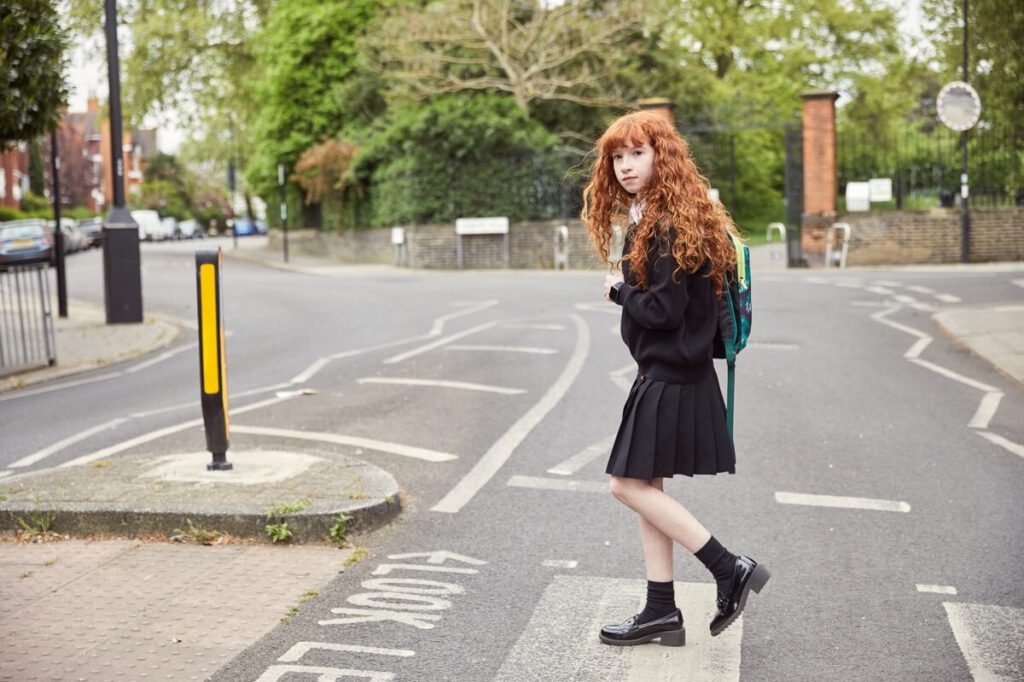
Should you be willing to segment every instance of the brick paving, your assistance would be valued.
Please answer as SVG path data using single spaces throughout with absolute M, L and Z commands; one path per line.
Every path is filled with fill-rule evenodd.
M 223 545 L 206 546 L 121 540 L 69 540 L 36 544 L 0 543 L 0 680 L 14 682 L 52 681 L 173 680 L 179 682 L 205 679 L 279 623 L 307 591 L 323 588 L 342 568 L 351 551 L 319 546 Z

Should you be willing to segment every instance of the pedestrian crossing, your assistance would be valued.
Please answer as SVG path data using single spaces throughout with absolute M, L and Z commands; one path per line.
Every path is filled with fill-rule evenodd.
M 551 680 L 617 680 L 627 682 L 670 682 L 683 681 L 722 682 L 739 680 L 743 624 L 741 615 L 721 636 L 712 638 L 708 629 L 715 607 L 715 586 L 711 583 L 677 582 L 675 586 L 677 603 L 684 614 L 686 646 L 670 647 L 653 644 L 625 647 L 613 647 L 600 642 L 597 635 L 603 625 L 621 621 L 635 613 L 645 600 L 645 580 L 557 575 L 545 590 L 526 627 L 495 677 L 495 682 L 547 682 Z

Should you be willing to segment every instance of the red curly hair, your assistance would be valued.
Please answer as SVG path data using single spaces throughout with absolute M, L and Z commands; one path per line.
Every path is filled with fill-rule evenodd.
M 672 227 L 675 234 L 669 249 L 679 269 L 696 274 L 707 261 L 711 266 L 710 275 L 717 297 L 723 294 L 726 273 L 736 266 L 736 254 L 730 235 L 739 235 L 725 208 L 708 196 L 709 182 L 699 172 L 690 155 L 687 143 L 664 117 L 647 111 L 637 111 L 623 116 L 614 121 L 596 143 L 590 181 L 584 191 L 581 218 L 596 249 L 605 261 L 609 261 L 613 221 L 627 223 L 629 206 L 635 198 L 643 204 L 643 217 L 631 230 L 632 243 L 649 248 L 635 248 L 622 260 L 629 260 L 634 282 L 646 291 L 649 285 L 647 267 L 648 253 L 655 238 L 666 244 Z M 627 146 L 638 146 L 649 142 L 654 151 L 653 172 L 648 184 L 634 196 L 626 192 L 616 178 L 612 158 L 615 150 Z M 613 267 L 622 267 L 619 261 Z

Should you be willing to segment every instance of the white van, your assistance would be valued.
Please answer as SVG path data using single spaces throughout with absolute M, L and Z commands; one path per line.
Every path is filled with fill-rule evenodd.
M 167 238 L 167 235 L 162 224 L 160 217 L 157 211 L 153 210 L 135 210 L 130 212 L 132 217 L 138 225 L 138 232 L 140 241 L 162 240 Z

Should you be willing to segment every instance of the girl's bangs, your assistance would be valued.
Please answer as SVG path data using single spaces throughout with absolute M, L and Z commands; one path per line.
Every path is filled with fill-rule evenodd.
M 599 143 L 599 150 L 602 155 L 611 154 L 614 150 L 628 146 L 641 145 L 649 141 L 649 137 L 637 120 L 630 116 L 625 116 L 614 122 L 601 137 Z

